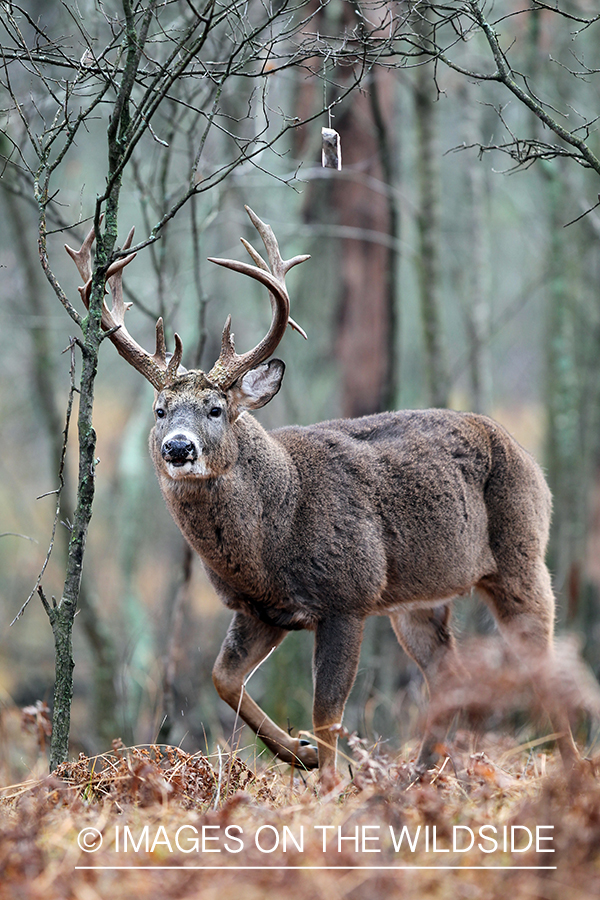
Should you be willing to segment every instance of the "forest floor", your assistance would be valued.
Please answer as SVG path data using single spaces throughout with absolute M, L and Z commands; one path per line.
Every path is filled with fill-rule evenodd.
M 182 898 L 225 900 L 288 897 L 309 900 L 376 900 L 380 898 L 486 898 L 539 898 L 543 900 L 585 900 L 600 896 L 600 758 L 587 760 L 567 776 L 543 739 L 520 746 L 504 737 L 458 732 L 436 768 L 417 779 L 409 762 L 387 757 L 351 735 L 336 783 L 319 784 L 318 776 L 259 761 L 250 767 L 237 753 L 188 754 L 175 747 L 114 747 L 110 753 L 65 764 L 52 775 L 39 775 L 8 785 L 4 770 L 0 790 L 0 897 L 27 900 Z

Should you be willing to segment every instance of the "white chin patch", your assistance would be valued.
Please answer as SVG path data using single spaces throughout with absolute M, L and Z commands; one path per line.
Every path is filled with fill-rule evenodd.
M 203 478 L 210 477 L 211 474 L 202 457 L 200 457 L 194 461 L 189 460 L 182 465 L 175 465 L 169 461 L 164 463 L 168 476 L 174 480 L 179 480 L 187 478 Z

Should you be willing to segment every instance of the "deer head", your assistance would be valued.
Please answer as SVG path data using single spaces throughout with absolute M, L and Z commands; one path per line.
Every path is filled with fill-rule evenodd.
M 246 240 L 241 239 L 254 264 L 229 259 L 209 258 L 212 262 L 249 276 L 267 286 L 272 310 L 271 325 L 265 337 L 251 350 L 240 355 L 236 352 L 229 315 L 223 330 L 220 355 L 208 373 L 198 370 L 186 371 L 181 365 L 183 350 L 181 339 L 176 333 L 173 355 L 167 354 L 162 317 L 156 322 L 156 347 L 154 355 L 143 349 L 129 334 L 124 321 L 125 314 L 131 304 L 123 302 L 122 271 L 136 256 L 131 254 L 117 260 L 107 269 L 106 278 L 112 297 L 111 307 L 103 302 L 102 325 L 120 354 L 152 384 L 156 391 L 154 410 L 156 420 L 155 439 L 159 446 L 166 474 L 174 479 L 217 475 L 227 470 L 236 459 L 236 446 L 227 429 L 243 411 L 262 407 L 278 392 L 283 377 L 284 365 L 280 360 L 267 361 L 280 342 L 288 324 L 306 338 L 305 332 L 289 317 L 290 304 L 284 277 L 292 267 L 308 259 L 308 254 L 283 261 L 274 232 L 249 207 L 245 209 L 263 241 L 267 254 L 268 264 Z M 92 228 L 78 252 L 65 245 L 86 284 L 78 289 L 84 303 L 88 308 L 92 281 L 91 249 L 96 234 Z M 123 246 L 124 251 L 131 246 L 134 231 L 132 228 Z

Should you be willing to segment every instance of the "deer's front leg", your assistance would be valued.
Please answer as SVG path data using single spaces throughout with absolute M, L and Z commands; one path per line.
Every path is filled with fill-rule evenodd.
M 346 702 L 355 680 L 359 662 L 364 623 L 362 619 L 343 616 L 338 616 L 321 621 L 316 628 L 313 668 L 314 688 L 313 713 L 313 729 L 318 741 L 319 769 L 335 768 L 337 741 L 337 734 L 331 732 L 331 726 L 341 723 Z
M 213 681 L 219 694 L 255 732 L 272 752 L 285 762 L 315 769 L 318 764 L 316 749 L 307 742 L 292 737 L 276 725 L 252 699 L 244 687 L 244 679 L 274 648 L 279 645 L 288 632 L 282 629 L 265 624 L 241 613 L 235 613 L 213 669 Z

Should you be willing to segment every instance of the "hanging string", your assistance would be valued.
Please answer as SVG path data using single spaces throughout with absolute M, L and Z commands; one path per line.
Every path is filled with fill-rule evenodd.
M 327 168 L 334 168 L 338 170 L 342 168 L 340 135 L 332 127 L 332 105 L 327 102 L 327 86 L 326 61 L 325 59 L 323 70 L 323 105 L 328 114 L 328 127 L 322 127 L 321 131 L 322 135 L 322 167 Z

